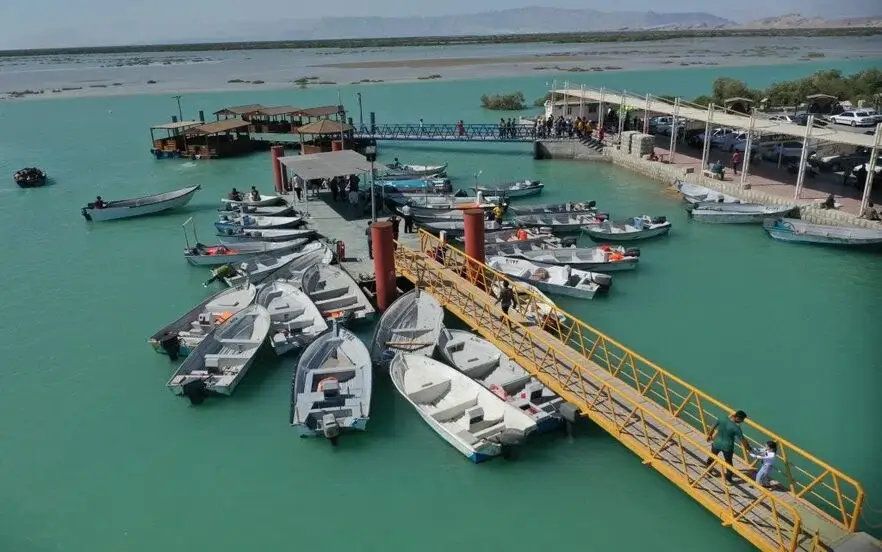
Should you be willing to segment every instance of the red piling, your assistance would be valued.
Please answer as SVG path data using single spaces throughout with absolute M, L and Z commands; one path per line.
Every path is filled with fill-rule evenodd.
M 485 263 L 485 212 L 481 209 L 469 209 L 463 211 L 465 236 L 465 254 L 480 263 Z M 470 262 L 468 268 L 466 278 L 477 285 L 480 285 L 479 278 L 481 271 L 480 267 L 474 265 Z
M 271 159 L 273 167 L 274 185 L 276 192 L 280 194 L 284 192 L 284 182 L 282 178 L 282 167 L 277 158 L 284 156 L 284 146 L 271 146 Z
M 377 299 L 377 306 L 380 311 L 387 309 L 397 297 L 397 276 L 395 267 L 392 223 L 388 221 L 379 221 L 372 224 L 370 229 L 371 233 L 375 272 Z

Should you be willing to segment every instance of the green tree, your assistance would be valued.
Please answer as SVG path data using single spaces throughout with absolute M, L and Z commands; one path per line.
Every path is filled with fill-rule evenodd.
M 485 94 L 481 96 L 481 104 L 484 109 L 495 110 L 504 110 L 513 111 L 526 109 L 525 101 L 525 97 L 523 93 L 519 91 L 514 93 L 490 95 Z

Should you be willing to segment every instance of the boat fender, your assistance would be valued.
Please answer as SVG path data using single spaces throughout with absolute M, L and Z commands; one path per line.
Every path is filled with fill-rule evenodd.
M 636 257 L 640 257 L 640 249 L 638 248 L 626 248 L 623 252 L 625 256 Z
M 665 216 L 657 216 L 659 217 L 654 217 L 651 219 L 653 224 L 663 224 L 668 221 L 667 220 Z

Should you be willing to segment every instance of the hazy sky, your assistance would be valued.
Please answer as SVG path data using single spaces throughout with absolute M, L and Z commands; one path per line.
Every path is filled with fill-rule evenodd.
M 228 0 L 161 0 L 122 2 L 118 0 L 0 0 L 0 49 L 81 45 L 124 44 L 216 36 L 218 32 L 229 33 L 234 39 L 239 26 L 244 28 L 245 34 L 253 35 L 255 23 L 270 22 L 278 29 L 279 20 L 336 16 L 426 16 L 460 14 L 539 5 L 568 8 L 592 8 L 604 11 L 651 11 L 666 12 L 703 11 L 739 21 L 798 12 L 806 16 L 851 17 L 882 14 L 882 0 L 740 0 L 716 4 L 702 0 L 669 0 L 661 5 L 655 0 L 619 0 L 612 4 L 595 0 L 463 0 L 427 1 L 406 3 L 399 0 L 337 0 L 322 3 L 286 0 L 260 0 L 256 1 Z

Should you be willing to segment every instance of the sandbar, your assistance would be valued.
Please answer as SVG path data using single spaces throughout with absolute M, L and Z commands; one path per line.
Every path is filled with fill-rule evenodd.
M 583 55 L 549 55 L 547 56 L 530 56 L 447 58 L 397 60 L 384 60 L 357 62 L 350 62 L 310 65 L 312 67 L 359 69 L 386 68 L 436 68 L 496 64 L 533 63 L 597 60 L 599 56 Z

